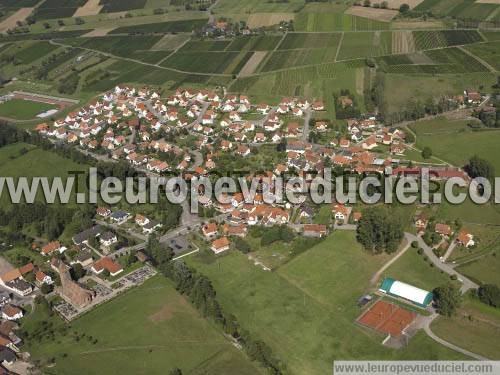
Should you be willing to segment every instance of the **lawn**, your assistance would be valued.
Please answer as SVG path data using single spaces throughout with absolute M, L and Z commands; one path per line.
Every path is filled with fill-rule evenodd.
M 451 120 L 441 117 L 439 119 L 419 122 L 411 127 L 417 132 L 417 146 L 421 149 L 426 146 L 432 149 L 434 155 L 456 166 L 464 166 L 473 155 L 477 155 L 488 160 L 492 163 L 496 170 L 500 171 L 500 150 L 497 145 L 500 140 L 500 132 L 493 130 L 472 131 L 467 129 L 466 125 L 470 121 L 464 120 Z
M 403 256 L 402 256 L 383 273 L 382 278 L 387 277 L 391 277 L 414 286 L 430 291 L 439 286 L 445 284 L 450 281 L 449 275 L 442 273 L 436 268 L 432 266 L 430 261 L 424 261 L 424 255 L 417 254 L 417 249 L 409 248 Z
M 6 102 L 0 104 L 0 117 L 16 120 L 28 120 L 35 119 L 37 115 L 45 111 L 56 108 L 55 106 L 50 104 L 19 99 L 13 99 Z
M 440 346 L 421 333 L 413 338 L 405 350 L 396 351 L 380 345 L 382 337 L 355 325 L 354 320 L 360 313 L 355 301 L 367 290 L 371 275 L 387 260 L 387 256 L 373 256 L 365 253 L 355 241 L 353 233 L 339 232 L 297 257 L 275 272 L 264 271 L 239 252 L 233 252 L 216 259 L 199 256 L 189 257 L 187 262 L 209 277 L 214 285 L 220 302 L 227 311 L 235 314 L 243 327 L 266 342 L 287 365 L 292 374 L 321 374 L 330 372 L 333 359 L 428 359 L 461 358 L 461 356 Z
M 465 88 L 480 90 L 480 86 L 489 87 L 496 82 L 496 75 L 491 73 L 475 73 L 434 75 L 422 74 L 408 74 L 404 72 L 401 74 L 386 74 L 384 82 L 385 84 L 384 96 L 387 103 L 389 112 L 396 112 L 408 106 L 408 102 L 415 101 L 424 102 L 431 98 L 440 98 L 446 96 L 460 95 Z
M 440 337 L 452 343 L 493 360 L 500 360 L 500 352 L 498 349 L 500 346 L 500 310 L 486 305 L 475 299 L 467 298 L 464 302 L 462 307 L 458 310 L 457 315 L 451 318 L 441 317 L 433 323 L 431 327 L 434 333 Z
M 63 180 L 69 176 L 68 171 L 86 171 L 86 166 L 74 162 L 49 151 L 42 150 L 31 145 L 19 143 L 10 145 L 0 148 L 0 176 L 5 177 L 15 177 L 13 178 L 25 177 L 29 179 L 33 177 L 46 177 L 50 179 L 54 177 L 61 177 Z M 1 205 L 6 205 L 10 204 L 10 199 L 7 194 L 7 190 L 4 187 L 0 201 Z M 87 191 L 84 179 L 80 178 L 79 185 L 79 192 L 83 192 Z M 42 188 L 39 188 L 39 193 L 36 200 L 43 200 Z M 70 199 L 70 202 L 75 202 L 74 193 Z
M 481 257 L 476 260 L 461 265 L 457 268 L 458 272 L 462 273 L 468 277 L 481 283 L 491 283 L 500 286 L 500 275 L 499 271 L 500 267 L 500 252 L 498 248 L 496 250 Z
M 54 341 L 45 341 L 41 344 L 28 342 L 27 349 L 34 359 L 56 357 L 56 365 L 47 370 L 54 374 L 66 374 L 78 369 L 79 372 L 89 374 L 141 374 L 164 374 L 174 367 L 180 367 L 184 373 L 256 374 L 260 372 L 258 368 L 248 360 L 244 353 L 235 348 L 213 325 L 202 317 L 183 297 L 179 295 L 167 280 L 161 276 L 155 276 L 139 287 L 133 289 L 72 322 L 70 331 L 67 335 L 57 334 Z M 76 342 L 73 336 L 73 331 L 99 340 L 95 344 L 83 339 Z M 34 325 L 29 317 L 22 323 L 29 327 Z M 60 320 L 53 318 L 57 325 L 63 324 Z

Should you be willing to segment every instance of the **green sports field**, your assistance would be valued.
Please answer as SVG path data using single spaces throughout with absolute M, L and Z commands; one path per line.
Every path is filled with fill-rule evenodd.
M 19 99 L 14 99 L 0 104 L 0 116 L 8 119 L 19 120 L 28 120 L 35 119 L 38 114 L 51 109 L 55 109 L 55 106 L 50 104 L 30 101 Z
M 140 286 L 96 308 L 87 314 L 71 323 L 71 328 L 65 336 L 57 332 L 54 340 L 45 340 L 41 344 L 28 342 L 27 349 L 31 352 L 34 359 L 47 359 L 55 356 L 55 366 L 45 369 L 52 374 L 68 374 L 78 369 L 78 372 L 88 374 L 164 374 L 176 367 L 189 374 L 225 373 L 258 374 L 261 370 L 248 360 L 244 353 L 235 348 L 212 324 L 204 318 L 161 276 L 155 276 Z M 23 322 L 24 328 L 33 329 L 37 326 L 37 320 L 46 319 L 42 314 L 26 318 Z M 85 333 L 86 338 L 75 341 L 73 332 Z M 50 318 L 56 328 L 63 322 L 58 318 Z M 97 338 L 97 343 L 91 343 L 88 337 Z

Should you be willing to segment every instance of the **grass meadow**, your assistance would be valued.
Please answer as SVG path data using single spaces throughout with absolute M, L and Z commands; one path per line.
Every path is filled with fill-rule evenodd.
M 55 365 L 46 370 L 53 374 L 68 374 L 76 369 L 87 374 L 121 374 L 125 373 L 146 374 L 164 374 L 176 367 L 189 374 L 224 373 L 257 374 L 262 371 L 248 360 L 245 354 L 233 346 L 212 323 L 203 318 L 171 285 L 164 277 L 157 275 L 139 286 L 98 307 L 71 323 L 71 328 L 67 335 L 57 334 L 53 341 L 46 341 L 41 344 L 29 344 L 28 348 L 34 359 L 47 359 L 55 356 Z M 31 329 L 37 326 L 38 320 L 48 318 L 39 312 L 23 319 L 22 326 Z M 74 340 L 73 332 L 97 339 L 95 345 L 86 339 Z M 63 323 L 58 317 L 51 318 L 56 327 Z
M 265 271 L 251 262 L 242 253 L 234 252 L 218 258 L 211 256 L 194 256 L 186 261 L 212 280 L 223 307 L 237 316 L 242 326 L 271 346 L 276 354 L 285 361 L 292 374 L 318 374 L 330 371 L 333 359 L 374 359 L 461 358 L 461 356 L 440 346 L 421 333 L 413 338 L 406 349 L 397 351 L 379 345 L 383 337 L 355 325 L 354 321 L 361 312 L 356 305 L 357 299 L 368 290 L 370 276 L 387 260 L 387 256 L 372 256 L 362 250 L 355 240 L 354 233 L 338 231 L 324 241 L 295 258 L 274 272 Z
M 458 311 L 456 315 L 450 318 L 442 317 L 438 318 L 432 325 L 432 330 L 440 337 L 454 344 L 493 360 L 500 360 L 500 352 L 498 349 L 500 346 L 500 313 L 498 309 L 486 305 L 475 299 L 467 296 L 461 308 Z

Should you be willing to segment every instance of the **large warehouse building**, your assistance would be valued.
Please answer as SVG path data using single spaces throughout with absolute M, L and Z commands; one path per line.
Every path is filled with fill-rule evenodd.
M 392 278 L 385 278 L 380 286 L 379 291 L 397 297 L 405 299 L 409 301 L 418 306 L 425 308 L 432 302 L 433 298 L 433 294 L 427 291 L 402 282 L 395 280 Z

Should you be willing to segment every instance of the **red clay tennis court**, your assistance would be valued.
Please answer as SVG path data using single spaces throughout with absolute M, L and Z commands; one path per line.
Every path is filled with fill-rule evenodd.
M 414 321 L 417 316 L 417 314 L 384 301 L 377 301 L 375 304 L 358 318 L 357 322 L 365 326 L 367 326 L 376 330 L 396 337 L 400 336 L 405 329 Z

